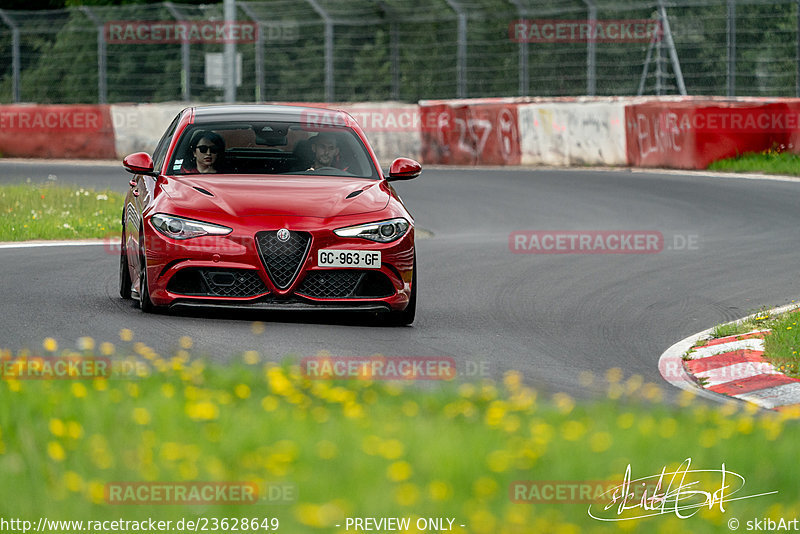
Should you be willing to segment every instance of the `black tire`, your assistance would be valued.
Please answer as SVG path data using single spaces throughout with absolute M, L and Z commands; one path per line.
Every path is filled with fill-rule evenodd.
M 140 298 L 139 302 L 141 311 L 144 313 L 152 313 L 156 312 L 156 308 L 153 304 L 150 298 L 147 280 L 146 257 L 144 250 L 144 245 L 143 236 L 140 236 L 140 285 L 139 290 Z
M 127 259 L 127 254 L 124 242 L 124 231 L 123 233 L 123 240 L 121 248 L 119 276 L 119 291 L 121 298 L 128 300 L 132 299 L 131 288 L 132 290 L 132 281 L 130 275 Z
M 125 210 L 123 209 L 121 221 L 122 225 L 120 248 L 121 248 L 119 274 L 119 291 L 121 298 L 128 300 L 132 299 L 132 295 L 131 291 L 132 287 L 132 280 L 130 276 L 130 272 L 127 260 L 127 256 L 125 232 Z
M 417 295 L 417 273 L 416 258 L 414 258 L 411 288 L 411 293 L 408 305 L 403 311 L 391 311 L 386 314 L 385 323 L 392 326 L 404 326 L 412 324 L 415 319 Z

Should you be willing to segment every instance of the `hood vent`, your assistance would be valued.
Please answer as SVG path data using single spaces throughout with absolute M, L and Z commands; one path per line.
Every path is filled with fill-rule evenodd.
M 205 189 L 202 188 L 197 186 L 193 186 L 193 188 L 201 193 L 206 195 L 210 197 L 213 197 L 214 195 Z
M 363 190 L 357 190 L 352 192 L 345 197 L 346 199 L 350 199 L 355 197 L 362 193 L 365 190 L 361 189 Z

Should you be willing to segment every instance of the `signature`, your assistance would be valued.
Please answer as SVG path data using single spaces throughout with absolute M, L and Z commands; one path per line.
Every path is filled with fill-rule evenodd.
M 703 508 L 712 509 L 718 505 L 720 512 L 725 512 L 725 503 L 733 501 L 779 493 L 774 491 L 759 494 L 734 496 L 743 489 L 745 482 L 744 477 L 727 469 L 723 462 L 720 469 L 691 469 L 692 459 L 687 457 L 675 471 L 667 472 L 665 465 L 660 474 L 635 479 L 631 479 L 631 464 L 627 466 L 622 483 L 608 490 L 603 496 L 611 498 L 602 510 L 594 510 L 590 504 L 588 511 L 589 516 L 600 521 L 622 521 L 674 513 L 679 519 L 686 519 L 694 515 Z M 713 483 L 708 490 L 700 488 L 700 483 Z

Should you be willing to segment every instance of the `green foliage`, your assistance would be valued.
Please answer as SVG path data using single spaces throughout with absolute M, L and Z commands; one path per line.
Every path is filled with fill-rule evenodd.
M 743 334 L 755 331 L 771 331 L 764 338 L 764 358 L 772 363 L 778 370 L 791 377 L 800 378 L 800 328 L 797 323 L 800 318 L 800 311 L 796 308 L 788 312 L 776 315 L 770 314 L 766 307 L 762 307 L 762 309 L 744 321 L 719 325 L 715 327 L 712 334 L 712 338 L 718 338 Z
M 736 157 L 713 161 L 707 169 L 717 171 L 761 173 L 788 175 L 800 175 L 800 155 L 783 150 L 787 147 L 778 147 L 774 149 L 770 149 L 757 153 L 747 153 Z
M 767 328 L 771 329 L 771 333 L 765 337 L 765 358 L 772 362 L 775 366 L 785 374 L 800 379 L 800 327 L 798 327 L 798 310 L 794 311 L 773 319 L 767 324 Z
M 645 94 L 653 94 L 659 82 L 663 93 L 677 93 L 677 83 L 666 40 L 657 42 L 575 43 L 516 43 L 509 37 L 509 24 L 516 19 L 585 19 L 588 15 L 585 1 L 567 0 L 556 5 L 538 0 L 523 3 L 525 11 L 509 0 L 473 0 L 462 2 L 466 19 L 465 70 L 459 70 L 459 20 L 456 11 L 445 1 L 402 0 L 321 2 L 333 17 L 333 101 L 389 100 L 396 95 L 403 101 L 456 97 L 460 75 L 466 82 L 466 97 L 515 96 L 520 94 L 520 60 L 527 53 L 529 96 L 566 96 L 587 94 L 589 48 L 595 50 L 596 93 L 600 95 L 636 95 L 649 49 Z M 76 6 L 90 6 L 97 12 L 119 5 L 120 12 L 105 12 L 106 20 L 171 20 L 174 16 L 161 4 L 143 0 L 66 0 L 72 11 L 46 15 L 51 26 L 38 33 L 26 18 L 22 52 L 22 100 L 40 102 L 97 102 L 97 29 Z M 294 38 L 280 39 L 268 34 L 260 51 L 263 57 L 263 99 L 269 101 L 326 101 L 326 29 L 323 18 L 308 3 L 269 0 L 248 3 L 269 34 L 276 23 L 294 23 Z M 736 5 L 736 95 L 794 96 L 796 80 L 797 6 L 792 2 Z M 666 7 L 678 57 L 689 94 L 722 95 L 728 91 L 727 2 L 698 3 L 681 0 Z M 181 100 L 183 80 L 182 48 L 180 44 L 108 45 L 107 70 L 109 102 L 153 102 Z M 222 100 L 223 89 L 204 86 L 204 53 L 223 51 L 221 44 L 191 44 L 189 49 L 191 100 L 211 102 Z M 654 3 L 622 0 L 596 2 L 598 20 L 653 20 L 658 14 Z M 256 98 L 256 46 L 242 43 L 237 49 L 243 56 L 243 79 L 237 99 L 250 102 Z M 200 6 L 201 0 L 195 0 L 179 7 L 190 20 L 219 19 L 222 11 L 220 3 Z M 11 100 L 11 61 L 0 61 L 0 102 Z M 0 58 L 10 58 L 10 33 L 0 25 Z M 240 11 L 242 21 L 251 18 Z
M 54 42 L 50 43 L 44 40 L 39 41 L 37 49 L 40 59 L 33 68 L 22 70 L 21 93 L 25 96 L 25 100 L 40 103 L 90 103 L 98 101 L 97 86 L 97 31 L 86 30 L 87 26 L 84 13 L 72 12 L 69 20 L 57 35 Z M 82 58 L 78 61 L 66 59 L 72 57 Z
M 53 10 L 68 7 L 91 6 L 114 6 L 144 4 L 152 4 L 161 3 L 162 0 L 4 0 L 3 5 L 3 9 L 16 10 Z M 222 3 L 212 0 L 182 0 L 181 3 L 186 4 L 205 4 Z

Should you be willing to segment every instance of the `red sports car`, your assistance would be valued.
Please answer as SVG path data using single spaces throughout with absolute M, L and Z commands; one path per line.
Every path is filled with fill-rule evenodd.
M 275 310 L 337 310 L 383 312 L 388 323 L 409 325 L 415 318 L 417 282 L 413 219 L 389 182 L 414 178 L 422 172 L 418 162 L 402 157 L 392 162 L 388 176 L 384 176 L 373 152 L 357 122 L 346 112 L 293 106 L 234 105 L 187 108 L 176 117 L 159 142 L 152 157 L 145 152 L 127 156 L 122 163 L 133 175 L 122 216 L 122 250 L 120 260 L 120 295 L 138 300 L 143 311 L 194 306 Z

